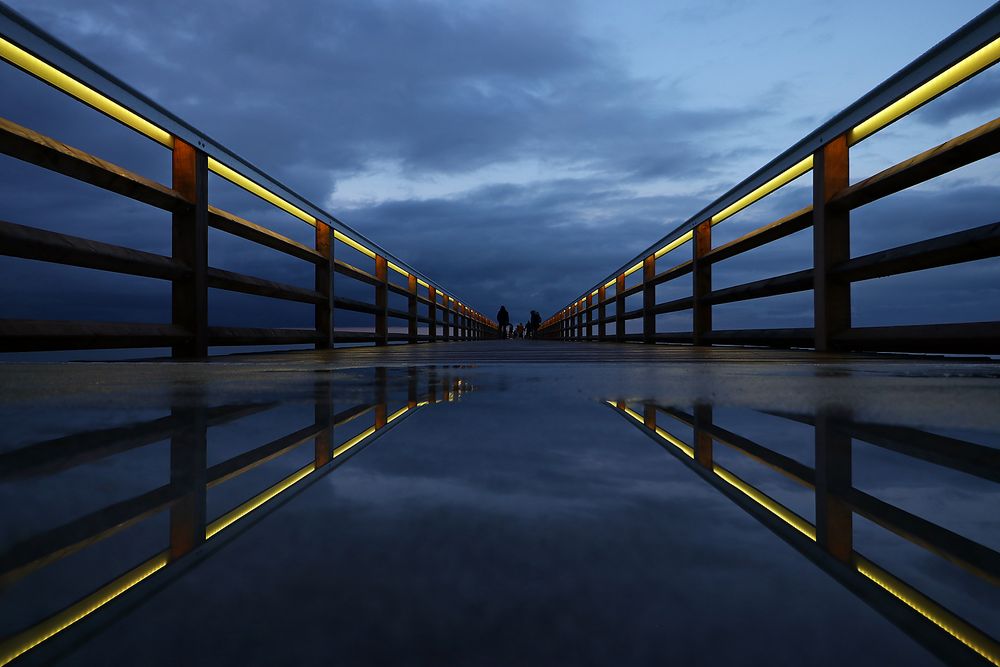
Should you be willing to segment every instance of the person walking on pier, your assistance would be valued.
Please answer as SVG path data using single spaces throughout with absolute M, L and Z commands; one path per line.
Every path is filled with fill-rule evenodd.
M 509 314 L 504 305 L 501 305 L 496 318 L 499 326 L 499 330 L 498 334 L 500 339 L 506 339 L 508 336 L 508 329 L 510 322 Z

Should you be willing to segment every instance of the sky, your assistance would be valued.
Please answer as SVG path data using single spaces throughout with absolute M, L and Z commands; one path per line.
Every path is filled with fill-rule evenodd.
M 608 3 L 586 0 L 559 2 L 254 2 L 13 0 L 14 9 L 435 280 L 464 302 L 492 316 L 502 302 L 519 322 L 534 308 L 546 318 L 840 110 L 990 6 L 984 1 L 847 0 L 837 3 L 719 0 Z M 0 161 L 1 218 L 168 254 L 170 229 L 164 216 L 3 157 Z M 0 271 L 5 318 L 164 321 L 169 318 L 169 290 L 161 283 L 3 258 Z M 994 157 L 854 214 L 854 255 L 992 222 L 999 181 Z M 864 284 L 854 291 L 855 323 L 869 325 L 998 319 L 1000 264 L 988 260 Z M 168 183 L 169 158 L 162 149 L 9 67 L 0 68 L 1 116 Z M 862 178 L 996 117 L 1000 77 L 995 68 L 857 147 L 852 153 L 852 179 Z M 805 268 L 810 261 L 810 237 L 800 234 L 715 267 L 716 288 Z M 810 293 L 716 307 L 716 328 L 811 326 Z M 212 294 L 212 325 L 309 326 L 310 308 L 241 295 Z M 214 233 L 209 259 L 215 266 L 309 286 L 311 274 L 269 251 Z M 312 230 L 224 183 L 211 183 L 212 203 L 305 242 Z M 799 181 L 715 229 L 721 243 L 809 203 L 807 184 Z M 688 314 L 661 316 L 660 331 L 683 331 L 691 326 Z M 658 289 L 661 300 L 691 291 L 688 279 Z

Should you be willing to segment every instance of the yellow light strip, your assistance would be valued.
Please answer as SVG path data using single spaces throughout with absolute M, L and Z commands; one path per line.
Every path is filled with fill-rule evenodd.
M 775 177 L 711 217 L 711 225 L 715 225 L 745 208 L 795 179 L 811 170 L 813 166 L 813 156 L 809 155 L 798 163 Z
M 1000 38 L 998 38 L 931 79 L 848 131 L 847 138 L 849 145 L 854 145 L 918 107 L 1000 60 Z
M 409 276 L 409 273 L 405 270 L 390 261 L 387 260 L 387 267 L 392 270 L 404 276 Z
M 623 275 L 626 277 L 630 276 L 633 273 L 643 268 L 643 262 L 641 261 L 636 264 L 625 271 Z
M 426 406 L 430 404 L 430 401 L 423 401 L 418 403 L 417 403 L 416 407 L 421 407 Z
M 360 252 L 373 259 L 376 257 L 376 253 L 370 250 L 356 241 L 337 230 L 334 230 L 334 238 L 342 242 Z
M 716 464 L 713 468 L 713 472 L 722 479 L 746 495 L 757 503 L 813 541 L 816 539 L 815 527 L 803 518 L 738 477 L 728 470 Z
M 417 278 L 417 283 L 422 286 L 429 289 L 430 285 L 428 283 L 423 280 L 419 278 Z
M 591 291 L 591 296 L 593 296 L 598 295 L 599 291 L 600 290 L 596 289 L 592 292 Z
M 615 279 L 612 279 L 603 286 L 606 288 L 613 287 L 616 283 L 617 278 L 613 278 Z
M 333 453 L 333 457 L 335 458 L 342 455 L 368 437 L 373 434 L 377 430 L 375 426 L 372 426 L 353 438 L 350 439 L 336 448 Z
M 168 563 L 169 557 L 168 552 L 164 551 L 121 576 L 79 601 L 45 620 L 5 640 L 0 646 L 0 665 L 5 665 L 36 646 L 87 616 L 161 569 Z
M 5 39 L 0 36 L 0 57 L 23 69 L 32 75 L 44 81 L 161 144 L 169 148 L 173 148 L 173 138 L 171 134 L 102 94 L 64 73 Z
M 907 584 L 860 555 L 855 553 L 854 560 L 857 571 L 915 611 L 929 620 L 973 651 L 991 663 L 1000 666 L 1000 645 L 994 640 Z
M 402 408 L 391 415 L 387 417 L 386 423 L 388 424 L 392 422 L 396 419 L 401 416 L 409 410 L 409 406 Z
M 315 218 L 293 204 L 280 197 L 264 187 L 210 156 L 208 156 L 208 169 L 236 185 L 313 226 L 317 223 Z
M 676 239 L 654 253 L 654 258 L 658 258 L 679 247 L 693 238 L 693 231 L 689 231 L 680 237 Z
M 261 493 L 255 496 L 209 524 L 206 528 L 206 539 L 210 539 L 224 529 L 264 504 L 315 471 L 315 463 L 310 463 Z

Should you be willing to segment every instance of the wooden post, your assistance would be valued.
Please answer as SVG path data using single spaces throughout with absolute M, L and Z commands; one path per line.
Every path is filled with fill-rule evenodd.
M 430 320 L 429 327 L 429 334 L 431 343 L 437 341 L 437 302 L 436 289 L 432 286 L 428 286 L 428 298 L 430 302 L 428 306 L 428 316 Z
M 386 258 L 377 254 L 375 258 L 376 266 L 376 278 L 379 282 L 375 287 L 375 304 L 377 311 L 375 317 L 375 345 L 380 346 L 388 345 L 388 271 Z
M 189 552 L 205 541 L 206 526 L 207 456 L 207 419 L 204 398 L 199 391 L 194 395 L 186 394 L 176 397 L 176 405 L 171 408 L 171 416 L 179 422 L 179 427 L 170 434 L 170 484 L 179 492 L 179 496 L 170 507 L 170 524 L 169 555 L 172 560 Z
M 643 411 L 643 422 L 645 427 L 655 432 L 656 428 L 656 411 L 655 406 L 649 405 L 645 405 Z
M 442 302 L 441 306 L 442 312 L 442 340 L 446 342 L 450 341 L 449 316 L 449 296 L 442 294 Z
M 177 358 L 205 358 L 208 354 L 208 296 L 207 279 L 208 257 L 208 184 L 207 154 L 176 137 L 172 154 L 172 188 L 193 205 L 189 208 L 172 214 L 172 257 L 190 269 L 190 274 L 172 281 L 172 323 L 189 333 L 190 338 L 172 347 L 172 357 Z
M 646 343 L 655 343 L 656 327 L 656 323 L 654 310 L 656 301 L 656 287 L 653 283 L 655 276 L 655 255 L 650 255 L 643 260 L 643 341 Z
M 815 459 L 816 527 L 817 543 L 837 559 L 846 563 L 851 563 L 853 548 L 853 513 L 845 498 L 852 486 L 851 438 L 845 431 L 836 428 L 836 422 L 846 419 L 846 415 L 832 414 L 828 411 L 822 410 L 817 413 L 815 421 Z
M 408 273 L 408 342 L 412 344 L 418 342 L 418 320 L 417 281 L 416 276 Z
M 704 298 L 712 291 L 712 268 L 710 263 L 705 262 L 703 258 L 712 249 L 711 232 L 711 220 L 706 220 L 695 227 L 692 243 L 693 315 L 693 345 L 707 345 L 707 335 L 712 331 L 712 309 L 710 304 L 705 303 Z
M 384 367 L 375 367 L 375 394 L 374 398 L 375 428 L 380 429 L 387 425 L 387 420 L 388 414 L 387 407 L 387 369 Z
M 315 249 L 326 259 L 315 265 L 315 289 L 324 300 L 315 305 L 315 327 L 319 338 L 315 345 L 315 349 L 328 349 L 334 347 L 332 320 L 333 310 L 332 277 L 333 255 L 332 230 L 329 226 L 319 221 L 315 221 Z
M 833 349 L 835 336 L 849 330 L 851 326 L 851 299 L 850 282 L 833 274 L 832 270 L 840 263 L 850 259 L 850 210 L 830 205 L 832 198 L 849 185 L 849 149 L 846 135 L 840 135 L 814 154 L 813 183 L 814 314 L 815 345 L 816 351 L 829 351 Z
M 419 401 L 418 394 L 418 375 L 417 368 L 411 365 L 407 370 L 407 378 L 408 382 L 407 387 L 407 404 L 408 408 L 412 409 L 416 408 Z
M 625 311 L 625 299 L 623 293 L 625 289 L 625 278 L 624 274 L 619 274 L 616 279 L 615 310 L 615 340 L 621 342 L 625 342 L 625 321 L 624 317 Z
M 712 424 L 713 415 L 712 406 L 708 404 L 697 403 L 694 407 L 694 420 L 693 427 L 695 459 L 701 466 L 709 470 L 713 470 L 713 440 L 708 431 Z
M 583 340 L 584 314 L 584 304 L 582 300 L 576 302 L 575 308 L 576 312 L 575 320 L 576 328 L 576 340 L 579 341 Z
M 607 315 L 607 311 L 605 302 L 606 298 L 606 287 L 603 285 L 598 288 L 598 341 L 605 341 L 607 338 L 606 324 L 605 320 Z
M 593 329 L 593 293 L 588 293 L 586 300 L 586 334 L 585 338 L 588 342 L 594 340 Z
M 317 469 L 329 462 L 332 458 L 333 448 L 332 397 L 332 384 L 329 375 L 325 375 L 323 379 L 315 382 L 314 409 L 314 421 L 319 430 L 314 440 L 314 464 Z

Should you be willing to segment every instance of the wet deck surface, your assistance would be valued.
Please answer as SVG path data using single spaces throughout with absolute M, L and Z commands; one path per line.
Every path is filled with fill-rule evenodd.
M 985 661 L 1000 634 L 999 516 L 1000 366 L 990 362 L 635 345 L 498 341 L 221 357 L 206 363 L 11 364 L 0 366 L 0 547 L 0 662 L 57 628 L 58 632 L 17 658 L 25 664 L 596 664 L 930 664 Z M 819 504 L 843 497 L 851 500 L 850 563 L 839 561 L 813 541 Z M 708 467 L 694 459 L 698 433 L 689 422 L 707 410 L 715 438 Z M 812 487 L 837 465 L 833 456 L 847 456 L 848 488 L 826 497 Z M 171 557 L 180 533 L 196 534 L 207 525 L 210 539 L 183 556 Z M 846 442 L 847 447 L 817 456 L 820 441 Z M 145 564 L 152 571 L 140 583 L 125 579 Z M 332 463 L 321 464 L 321 448 L 335 449 Z

